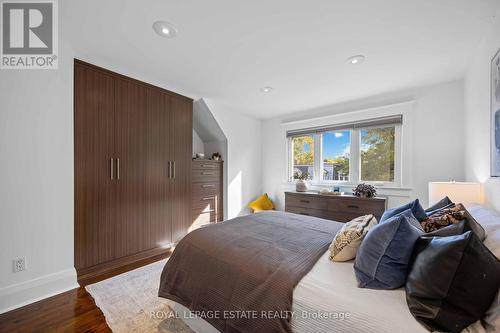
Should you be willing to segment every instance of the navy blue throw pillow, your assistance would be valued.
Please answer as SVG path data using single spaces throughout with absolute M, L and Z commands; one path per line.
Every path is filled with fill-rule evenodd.
M 403 212 L 411 208 L 411 212 L 416 219 L 420 222 L 427 218 L 427 214 L 423 208 L 420 204 L 418 199 L 415 200 L 405 205 L 399 207 L 388 209 L 385 211 L 380 220 L 379 223 L 382 223 L 387 220 L 394 216 Z
M 393 289 L 398 288 L 404 285 L 406 280 L 408 267 L 416 241 L 423 232 L 419 223 L 412 214 L 410 208 L 402 213 L 388 219 L 386 222 L 378 224 L 369 231 L 362 243 L 357 253 L 354 266 L 356 278 L 358 282 L 358 286 L 374 289 Z
M 447 197 L 449 196 L 445 196 L 445 197 L 435 204 L 425 210 L 426 214 L 429 216 L 438 211 L 442 209 L 445 209 L 450 207 L 455 204 Z

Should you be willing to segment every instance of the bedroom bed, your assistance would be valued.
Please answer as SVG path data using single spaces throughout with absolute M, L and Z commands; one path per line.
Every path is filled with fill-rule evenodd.
M 353 269 L 353 262 L 329 262 L 327 249 L 336 232 L 344 224 L 311 217 L 281 212 L 264 212 L 248 217 L 241 217 L 193 232 L 180 242 L 164 269 L 160 285 L 159 296 L 167 298 L 171 306 L 177 313 L 184 314 L 182 319 L 196 332 L 278 331 L 285 332 L 352 332 L 354 327 L 358 332 L 428 332 L 412 316 L 406 303 L 404 289 L 382 291 L 358 288 Z M 268 232 L 282 236 L 269 235 L 269 243 L 283 242 L 289 246 L 290 235 L 286 230 L 288 226 L 296 232 L 303 233 L 306 240 L 310 229 L 314 229 L 308 241 L 314 240 L 312 253 L 301 254 L 287 263 L 286 256 L 271 259 L 276 262 L 285 261 L 285 266 L 300 260 L 303 255 L 310 257 L 297 265 L 300 273 L 288 267 L 290 278 L 283 274 L 278 267 L 263 275 L 257 274 L 255 278 L 262 281 L 239 281 L 240 276 L 229 270 L 244 271 L 244 277 L 257 269 L 258 262 L 253 259 L 258 254 L 269 252 L 263 257 L 274 256 L 284 251 L 263 247 L 241 251 Z M 243 307 L 261 315 L 263 310 L 274 310 L 273 315 L 281 318 L 268 318 L 264 321 L 250 316 L 250 320 L 241 320 L 230 318 L 236 314 L 231 312 L 223 314 L 215 312 L 221 309 L 239 309 Z M 238 284 L 255 283 L 256 294 L 233 296 L 241 292 Z M 287 296 L 278 290 L 280 284 L 272 280 L 285 280 L 286 288 L 290 289 L 290 304 L 286 300 Z M 237 234 L 236 245 L 224 240 L 232 232 Z M 264 304 L 244 301 L 249 297 L 255 297 Z M 230 268 L 220 265 L 219 261 L 232 261 Z M 292 312 L 284 315 L 278 311 L 287 310 L 287 305 Z M 254 235 L 256 225 L 260 230 L 260 235 Z M 219 286 L 207 294 L 206 289 L 210 289 L 214 285 Z M 273 230 L 266 229 L 271 226 L 282 228 Z M 236 246 L 240 249 L 229 255 Z M 221 257 L 213 260 L 214 254 Z M 264 266 L 269 265 L 264 258 Z M 191 311 L 199 315 L 194 317 Z M 307 226 L 301 231 L 302 225 Z
M 382 291 L 358 288 L 356 282 L 353 271 L 353 262 L 339 263 L 333 263 L 329 261 L 327 252 L 318 261 L 311 271 L 302 279 L 295 289 L 293 295 L 293 311 L 300 314 L 303 312 L 311 314 L 310 318 L 300 315 L 291 319 L 292 332 L 301 333 L 352 332 L 354 327 L 356 332 L 362 333 L 385 332 L 389 333 L 400 332 L 424 333 L 429 332 L 415 320 L 409 311 L 406 302 L 404 289 Z M 181 319 L 197 333 L 215 333 L 220 332 L 204 319 L 189 315 Z M 186 314 L 191 312 L 185 306 L 170 300 L 166 300 L 171 308 L 179 314 Z M 313 316 L 317 314 L 329 313 L 333 315 L 329 318 L 319 318 Z M 346 314 L 346 318 L 342 318 L 342 314 Z M 337 313 L 338 318 L 334 318 Z

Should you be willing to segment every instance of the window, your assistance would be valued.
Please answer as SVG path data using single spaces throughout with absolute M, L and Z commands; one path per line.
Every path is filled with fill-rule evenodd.
M 361 177 L 361 181 L 393 182 L 395 178 L 394 172 L 395 170 L 395 127 L 386 127 L 384 128 L 378 128 L 364 129 L 360 130 Z
M 292 151 L 292 167 L 293 173 L 292 178 L 295 179 L 303 178 L 304 179 L 314 179 L 314 136 L 310 135 L 305 136 L 293 137 L 291 141 Z
M 350 169 L 351 137 L 351 131 L 336 131 L 334 132 L 327 132 L 322 134 L 322 155 L 321 159 L 322 163 L 322 180 L 329 181 L 349 181 Z
M 401 184 L 400 176 L 401 172 L 397 169 L 401 164 L 399 151 L 401 135 L 402 116 L 393 116 L 389 118 L 368 120 L 360 122 L 310 129 L 292 131 L 286 132 L 289 139 L 289 176 L 291 180 L 306 177 L 314 183 L 330 184 L 335 183 L 354 184 L 362 182 L 375 183 L 382 185 L 387 184 L 397 186 Z

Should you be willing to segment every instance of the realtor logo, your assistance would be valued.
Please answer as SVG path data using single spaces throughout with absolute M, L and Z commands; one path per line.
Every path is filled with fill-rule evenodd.
M 57 56 L 58 48 L 57 4 L 56 0 L 46 0 L 44 1 L 1 1 L 1 8 L 2 29 L 1 36 L 1 57 L 0 68 L 5 69 L 57 69 L 58 63 L 58 58 Z

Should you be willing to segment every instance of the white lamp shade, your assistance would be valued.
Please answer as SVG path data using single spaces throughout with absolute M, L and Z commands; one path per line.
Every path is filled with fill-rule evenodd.
M 475 203 L 480 203 L 481 187 L 479 183 L 465 182 L 429 182 L 429 206 L 431 206 L 446 196 L 450 197 L 450 200 L 456 203 L 461 203 L 465 206 L 468 207 Z

